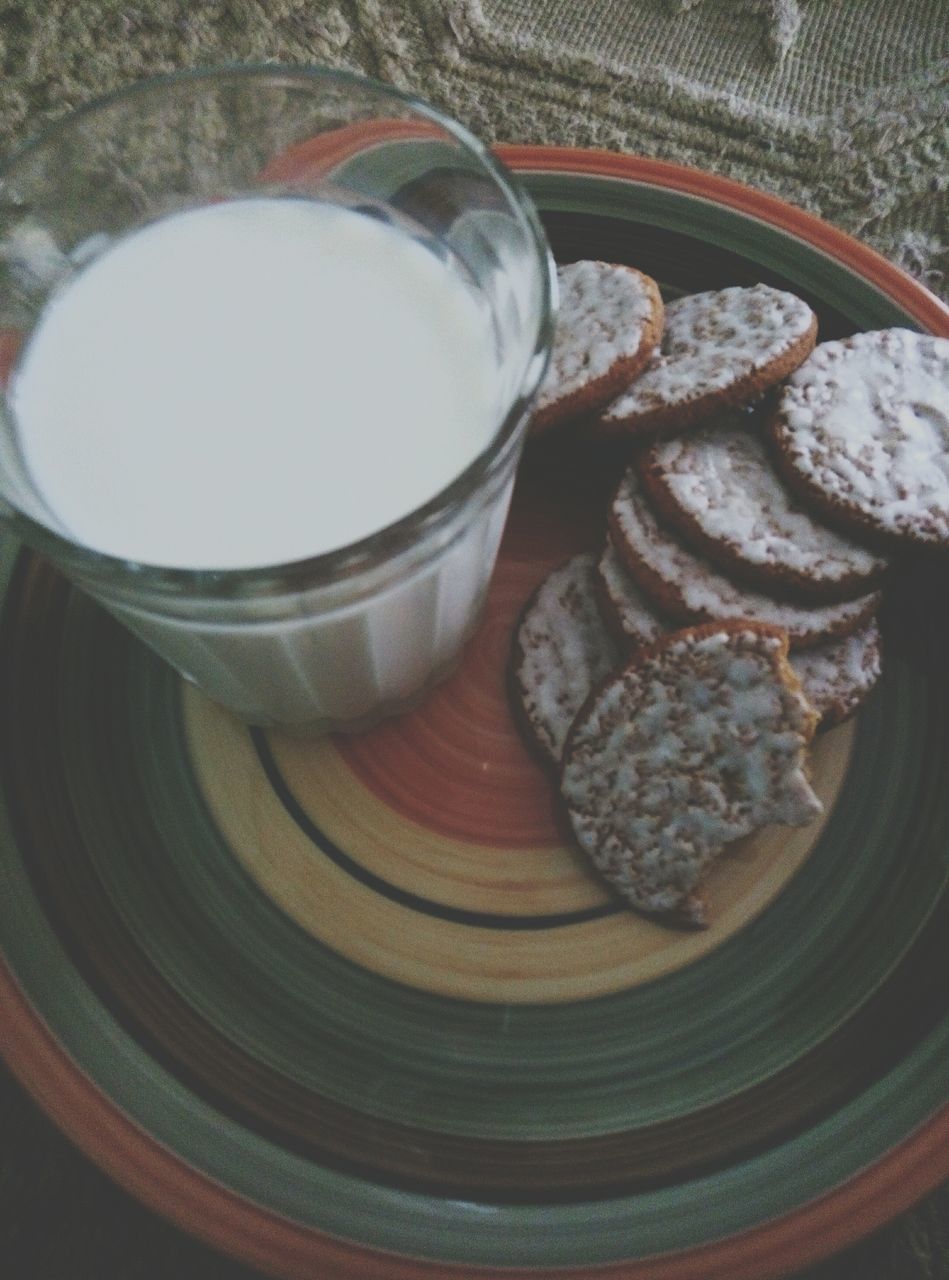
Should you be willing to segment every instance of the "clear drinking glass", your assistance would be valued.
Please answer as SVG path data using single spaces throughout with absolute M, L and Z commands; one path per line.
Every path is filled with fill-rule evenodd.
M 38 550 L 200 688 L 248 722 L 316 731 L 357 728 L 409 706 L 450 668 L 476 623 L 496 557 L 531 402 L 545 368 L 551 335 L 554 280 L 545 237 L 529 200 L 508 173 L 469 133 L 431 108 L 379 84 L 328 70 L 263 67 L 183 74 L 142 84 L 81 109 L 20 151 L 0 169 L 0 350 L 11 355 L 34 326 L 50 296 L 115 239 L 163 215 L 247 194 L 314 196 L 412 225 L 418 238 L 435 252 L 450 252 L 490 311 L 497 348 L 500 410 L 495 433 L 481 455 L 428 503 L 357 543 L 300 561 L 257 569 L 198 570 L 133 563 L 77 545 L 46 507 L 21 457 L 10 402 L 0 397 L 0 514 L 11 532 Z

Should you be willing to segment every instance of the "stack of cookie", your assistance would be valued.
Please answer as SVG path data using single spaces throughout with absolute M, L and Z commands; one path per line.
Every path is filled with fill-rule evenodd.
M 560 269 L 562 304 L 554 353 L 532 428 L 535 435 L 572 433 L 585 448 L 597 440 L 623 438 L 633 446 L 605 516 L 606 535 L 601 553 L 578 556 L 551 574 L 528 603 L 514 640 L 513 673 L 519 702 L 535 739 L 560 774 L 561 787 L 579 843 L 634 906 L 700 923 L 699 879 L 723 844 L 769 821 L 808 822 L 820 808 L 805 782 L 804 750 L 816 724 L 825 728 L 853 714 L 880 674 L 881 655 L 876 616 L 892 550 L 909 547 L 949 549 L 949 342 L 902 330 L 883 331 L 816 346 L 816 318 L 802 299 L 764 285 L 692 295 L 663 306 L 655 282 L 628 267 L 582 261 Z

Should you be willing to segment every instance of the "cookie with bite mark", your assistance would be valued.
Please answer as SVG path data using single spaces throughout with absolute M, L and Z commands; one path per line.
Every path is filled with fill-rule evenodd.
M 706 923 L 700 885 L 706 870 L 727 844 L 771 823 L 802 825 L 818 817 L 822 807 L 807 778 L 805 752 L 818 720 L 787 661 L 787 635 L 763 624 L 745 621 L 709 624 L 674 632 L 637 654 L 627 666 L 600 681 L 576 715 L 565 746 L 559 787 L 578 843 L 596 867 L 633 907 L 699 925 Z
M 550 363 L 540 389 L 529 430 L 534 436 L 576 418 L 595 413 L 633 380 L 652 355 L 662 333 L 664 310 L 659 288 L 651 278 L 628 266 L 585 260 L 557 268 L 560 297 Z
M 682 297 L 666 305 L 664 330 L 658 351 L 634 381 L 604 408 L 592 429 L 598 436 L 652 438 L 692 426 L 724 407 L 749 405 L 800 365 L 816 343 L 817 321 L 812 309 L 795 295 L 760 283 L 750 287 L 734 287 Z

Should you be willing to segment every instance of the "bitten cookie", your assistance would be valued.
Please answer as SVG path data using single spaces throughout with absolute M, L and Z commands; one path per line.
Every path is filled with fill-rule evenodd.
M 604 409 L 595 427 L 597 434 L 607 436 L 664 434 L 692 425 L 721 407 L 747 405 L 794 370 L 815 346 L 817 319 L 807 304 L 793 294 L 760 284 L 750 287 L 734 287 L 679 298 L 667 305 L 660 349 L 636 380 Z
M 787 482 L 835 524 L 884 545 L 949 550 L 949 340 L 900 329 L 868 332 L 820 345 L 790 379 L 781 395 L 771 427 L 777 462 Z
M 849 636 L 827 641 L 812 648 L 790 653 L 789 662 L 800 682 L 802 691 L 819 718 L 819 729 L 824 730 L 841 723 L 856 712 L 880 677 L 882 664 L 882 643 L 876 619 L 872 618 Z M 636 587 L 622 560 L 609 540 L 597 564 L 602 615 L 616 634 L 622 637 L 629 653 L 674 629 L 654 612 Z
M 770 593 L 811 602 L 838 601 L 865 594 L 880 582 L 887 568 L 887 561 L 819 523 L 794 499 L 777 475 L 760 438 L 750 424 L 725 419 L 705 426 L 688 435 L 654 444 L 641 460 L 640 472 L 644 487 L 656 511 L 690 545 L 734 577 Z
M 582 553 L 548 575 L 527 602 L 513 640 L 512 673 L 516 694 L 527 722 L 544 755 L 554 764 L 560 764 L 563 745 L 575 715 L 594 683 L 617 665 L 621 656 L 603 620 L 597 604 L 595 556 Z
M 536 435 L 579 415 L 594 413 L 634 379 L 653 353 L 663 329 L 663 305 L 657 284 L 649 277 L 630 267 L 594 261 L 581 261 L 558 268 L 560 299 L 550 364 L 538 396 L 530 430 Z
M 782 602 L 740 586 L 716 571 L 708 561 L 690 551 L 672 534 L 660 527 L 646 498 L 635 467 L 628 467 L 610 506 L 608 518 L 611 538 L 634 581 L 660 612 L 682 623 L 744 618 L 780 628 L 788 634 L 793 649 L 808 648 L 834 637 L 849 634 L 875 614 L 880 604 L 880 593 L 871 593 L 850 601 L 810 608 Z
M 704 923 L 704 907 L 697 890 L 706 867 L 725 845 L 769 823 L 801 825 L 813 820 L 822 810 L 806 776 L 805 750 L 817 722 L 787 661 L 787 639 L 779 630 L 744 622 L 709 625 L 672 633 L 596 687 L 577 715 L 565 746 L 561 790 L 578 843 L 600 871 L 632 905 L 648 912 L 677 915 L 694 923 Z

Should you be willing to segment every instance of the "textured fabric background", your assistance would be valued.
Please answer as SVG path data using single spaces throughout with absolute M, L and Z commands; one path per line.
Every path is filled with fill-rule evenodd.
M 872 244 L 944 296 L 949 292 L 949 0 L 403 0 L 148 0 L 0 0 L 0 153 L 43 123 L 102 92 L 151 74 L 226 61 L 320 62 L 366 72 L 422 94 L 489 140 L 558 143 L 634 151 L 693 164 L 747 181 L 815 211 Z M 74 1151 L 0 1069 L 0 1274 L 20 1280 L 247 1280 L 256 1273 L 218 1257 L 140 1208 Z M 848 1253 L 808 1273 L 808 1280 L 949 1280 L 949 1188 L 943 1188 L 916 1210 Z
M 754 184 L 809 208 L 863 238 L 940 291 L 949 275 L 949 0 L 406 0 L 401 4 L 372 0 L 163 0 L 127 5 L 105 0 L 0 0 L 0 152 L 36 125 L 89 97 L 147 74 L 227 60 L 317 61 L 363 70 L 429 97 L 490 141 L 556 142 L 637 151 L 707 167 Z

